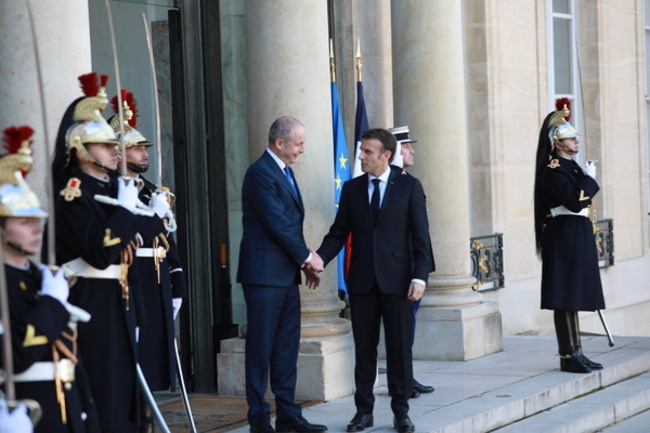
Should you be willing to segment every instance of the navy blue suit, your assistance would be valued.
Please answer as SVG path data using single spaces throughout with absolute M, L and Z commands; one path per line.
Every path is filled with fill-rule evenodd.
M 296 379 L 296 367 L 300 335 L 300 299 L 298 286 L 300 282 L 300 265 L 310 256 L 302 232 L 304 209 L 297 185 L 295 191 L 276 162 L 266 150 L 263 155 L 247 169 L 242 188 L 243 236 L 241 241 L 237 281 L 243 285 L 247 308 L 248 327 L 246 342 L 246 394 L 249 407 L 248 420 L 251 426 L 269 417 L 270 409 L 264 398 L 269 372 L 271 386 L 276 402 L 276 413 L 278 417 L 295 417 L 301 415 L 301 407 L 294 402 Z

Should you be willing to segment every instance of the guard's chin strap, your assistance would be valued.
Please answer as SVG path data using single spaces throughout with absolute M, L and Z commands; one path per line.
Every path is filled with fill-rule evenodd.
M 15 242 L 9 239 L 4 229 L 0 227 L 0 234 L 2 242 L 7 245 L 11 247 L 19 253 L 25 256 L 29 256 L 32 254 L 21 247 L 23 246 L 21 246 Z
M 129 169 L 134 172 L 138 174 L 140 174 L 146 172 L 148 168 L 134 162 L 130 161 L 127 160 L 127 164 Z

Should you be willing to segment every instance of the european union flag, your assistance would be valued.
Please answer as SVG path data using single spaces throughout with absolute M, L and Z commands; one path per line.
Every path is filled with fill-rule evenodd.
M 350 179 L 350 171 L 349 156 L 346 142 L 342 116 L 340 110 L 337 85 L 336 81 L 331 81 L 331 88 L 332 114 L 333 126 L 334 148 L 334 167 L 335 205 L 338 209 L 341 191 L 344 182 Z M 345 281 L 345 250 L 342 250 L 337 257 L 338 271 L 338 289 L 347 295 L 347 287 Z

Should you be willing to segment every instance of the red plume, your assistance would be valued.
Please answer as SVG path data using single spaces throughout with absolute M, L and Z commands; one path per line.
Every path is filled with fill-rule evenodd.
M 8 152 L 8 154 L 15 154 L 21 149 L 23 141 L 28 141 L 30 147 L 32 143 L 30 139 L 34 132 L 32 128 L 26 125 L 16 127 L 9 127 L 4 130 L 4 135 L 2 139 L 4 143 L 4 147 Z M 23 176 L 26 176 L 29 170 L 21 170 Z
M 569 98 L 563 97 L 565 98 L 559 98 L 557 99 L 555 104 L 556 110 L 557 111 L 563 110 L 565 106 L 569 111 L 569 115 L 565 117 L 565 121 L 569 121 L 571 116 L 570 114 L 571 106 L 571 102 Z
M 99 92 L 99 88 L 97 80 L 97 74 L 93 72 L 85 74 L 78 77 L 80 84 L 82 90 L 86 97 L 92 97 L 97 96 L 98 92 Z
M 9 127 L 4 130 L 4 136 L 2 140 L 6 144 L 2 147 L 7 150 L 8 153 L 17 153 L 21 147 L 23 142 L 27 140 L 31 146 L 31 142 L 30 138 L 33 134 L 33 129 L 26 125 L 16 127 Z
M 132 93 L 124 91 L 125 92 L 123 95 L 124 99 L 131 110 L 133 114 L 130 120 L 129 119 L 129 124 L 132 128 L 136 129 L 137 125 L 138 114 L 137 105 L 137 101 Z
M 138 115 L 137 106 L 137 101 L 134 97 L 132 93 L 127 91 L 126 89 L 121 89 L 121 96 L 123 103 L 126 102 L 126 103 L 133 114 L 131 118 L 128 122 L 131 127 L 135 129 L 137 125 L 137 119 Z M 118 98 L 116 94 L 111 100 L 112 107 L 115 114 L 119 114 L 119 107 Z
M 109 77 L 109 76 L 105 74 L 101 74 L 100 78 L 101 86 L 105 88 L 107 84 Z

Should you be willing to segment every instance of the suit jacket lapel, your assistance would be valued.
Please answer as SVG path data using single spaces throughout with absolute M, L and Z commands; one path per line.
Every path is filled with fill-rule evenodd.
M 288 191 L 301 211 L 304 217 L 304 209 L 303 204 L 301 199 L 297 182 L 292 172 L 292 174 L 296 188 L 295 192 L 290 184 L 285 174 L 272 157 L 265 151 L 264 154 L 265 159 L 270 169 L 271 173 L 275 176 L 277 181 Z

